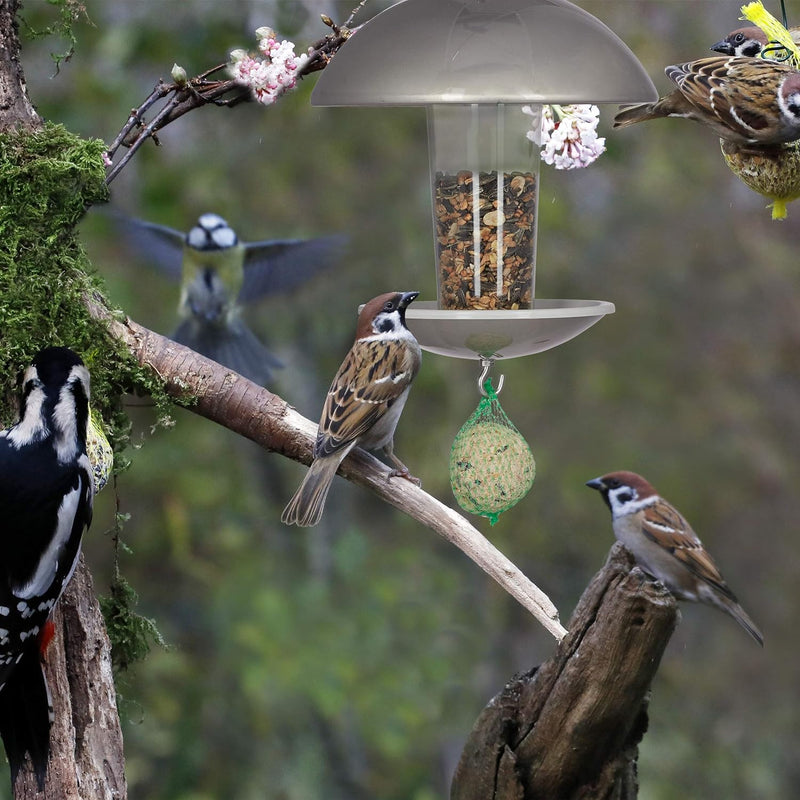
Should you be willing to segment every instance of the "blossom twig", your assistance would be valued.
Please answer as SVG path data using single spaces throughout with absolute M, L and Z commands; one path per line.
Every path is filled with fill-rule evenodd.
M 148 97 L 138 108 L 132 110 L 129 118 L 106 152 L 109 171 L 106 177 L 106 184 L 111 183 L 145 142 L 151 138 L 158 144 L 156 133 L 190 111 L 209 104 L 230 107 L 255 99 L 253 90 L 235 77 L 212 79 L 215 74 L 230 67 L 228 63 L 219 64 L 188 80 L 181 74 L 182 70 L 176 66 L 173 70 L 173 82 L 168 83 L 161 80 Z M 323 21 L 332 31 L 310 47 L 307 53 L 299 57 L 293 76 L 295 80 L 324 68 L 330 59 L 353 32 L 348 26 L 337 26 L 328 18 L 323 16 Z M 145 114 L 161 101 L 166 101 L 150 122 L 145 124 Z M 114 164 L 114 159 L 121 148 L 126 148 L 128 152 Z M 348 20 L 348 24 L 356 12 L 362 8 L 366 0 L 362 1 Z

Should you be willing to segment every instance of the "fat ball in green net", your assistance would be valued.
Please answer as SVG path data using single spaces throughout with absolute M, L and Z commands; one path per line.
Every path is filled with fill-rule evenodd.
M 487 517 L 494 526 L 500 514 L 511 508 L 527 494 L 533 483 L 535 475 L 535 461 L 529 445 L 504 412 L 490 381 L 483 384 L 487 394 L 480 402 L 476 410 L 457 433 L 451 450 L 449 466 L 451 485 L 456 500 L 465 511 Z

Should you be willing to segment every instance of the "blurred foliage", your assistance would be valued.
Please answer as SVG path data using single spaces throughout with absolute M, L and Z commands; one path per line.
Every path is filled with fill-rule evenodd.
M 612 134 L 603 110 L 609 152 L 587 171 L 542 174 L 537 292 L 539 296 L 611 299 L 618 310 L 575 341 L 538 356 L 504 363 L 503 408 L 531 444 L 538 470 L 533 490 L 489 533 L 493 541 L 553 598 L 565 619 L 612 543 L 608 511 L 582 483 L 611 469 L 634 469 L 648 476 L 688 517 L 749 612 L 765 631 L 766 650 L 756 649 L 732 621 L 712 609 L 688 605 L 653 688 L 650 728 L 640 752 L 642 800 L 700 798 L 786 799 L 800 787 L 796 621 L 800 590 L 797 533 L 800 433 L 800 293 L 797 270 L 800 204 L 791 205 L 786 223 L 771 223 L 763 199 L 743 187 L 724 166 L 715 137 L 684 120 L 661 120 Z M 443 800 L 464 739 L 486 701 L 513 675 L 549 657 L 554 641 L 459 552 L 364 492 L 338 479 L 321 527 L 309 532 L 283 528 L 278 517 L 304 470 L 178 408 L 173 429 L 151 431 L 157 415 L 144 398 L 127 398 L 134 427 L 131 468 L 118 479 L 121 511 L 130 515 L 121 570 L 170 645 L 120 677 L 131 798 L 154 800 L 267 799 L 282 800 Z M 249 320 L 287 364 L 272 388 L 312 419 L 352 337 L 357 304 L 387 289 L 416 289 L 435 296 L 424 112 L 418 109 L 318 109 L 308 105 L 313 78 L 272 108 L 205 109 L 176 122 L 140 153 L 112 186 L 112 207 L 186 231 L 205 210 L 223 214 L 247 240 L 348 231 L 352 244 L 345 264 L 289 297 L 253 308 Z M 131 110 L 177 62 L 191 75 L 221 61 L 232 47 L 253 47 L 253 29 L 268 23 L 303 47 L 325 33 L 318 11 L 342 21 L 355 2 L 152 0 L 89 0 L 75 27 L 77 51 L 54 78 L 49 53 L 67 49 L 57 38 L 27 42 L 22 55 L 32 99 L 42 115 L 87 138 L 113 139 Z M 739 3 L 728 0 L 595 0 L 582 3 L 627 41 L 663 91 L 663 66 L 707 55 L 709 45 L 738 25 Z M 477 403 L 476 364 L 427 355 L 397 433 L 397 451 L 431 493 L 452 504 L 446 467 L 450 443 Z M 168 334 L 176 322 L 177 288 L 121 246 L 107 219 L 93 211 L 82 226 L 83 240 L 114 301 L 142 324 Z M 100 593 L 113 577 L 114 497 L 105 490 L 85 545 Z M 22 12 L 34 30 L 53 24 L 55 9 L 31 0 Z

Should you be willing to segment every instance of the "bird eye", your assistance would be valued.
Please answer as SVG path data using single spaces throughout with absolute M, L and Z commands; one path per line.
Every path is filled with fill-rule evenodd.
M 738 45 L 742 43 L 745 39 L 745 35 L 744 34 L 740 32 L 740 33 L 736 34 L 734 38 L 734 44 Z
M 393 311 L 395 308 L 394 302 L 390 300 L 385 303 L 384 307 L 384 311 L 389 312 Z

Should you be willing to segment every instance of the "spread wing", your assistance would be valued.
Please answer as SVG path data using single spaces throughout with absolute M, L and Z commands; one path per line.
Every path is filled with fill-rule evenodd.
M 151 263 L 176 282 L 180 282 L 181 274 L 184 242 L 186 238 L 184 234 L 171 228 L 117 213 L 113 213 L 113 218 L 115 226 L 121 235 L 128 249 L 140 259 Z
M 412 350 L 397 340 L 356 341 L 338 371 L 327 394 L 314 451 L 315 456 L 328 455 L 358 439 L 371 429 L 401 395 L 407 390 L 419 367 L 419 362 Z
M 244 280 L 238 299 L 242 303 L 253 302 L 268 295 L 289 291 L 301 285 L 319 272 L 336 264 L 342 256 L 348 240 L 345 235 L 332 235 L 308 240 L 280 240 L 245 243 Z

